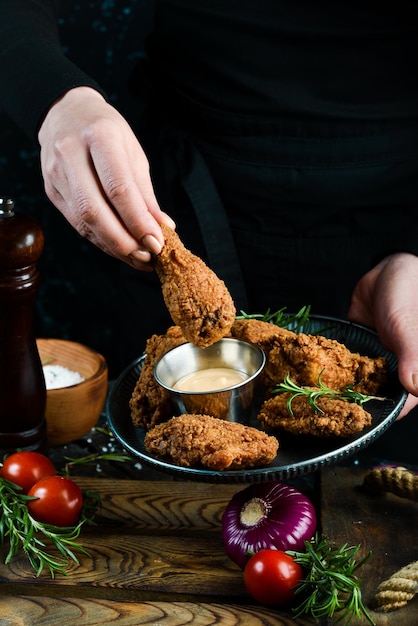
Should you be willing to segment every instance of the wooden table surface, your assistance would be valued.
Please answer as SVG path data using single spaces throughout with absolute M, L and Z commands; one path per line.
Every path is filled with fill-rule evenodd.
M 209 625 L 259 625 L 313 624 L 313 620 L 306 618 L 293 619 L 291 614 L 261 607 L 252 602 L 245 591 L 241 571 L 224 554 L 221 535 L 220 519 L 227 502 L 243 486 L 167 481 L 74 477 L 82 488 L 96 491 L 101 495 L 102 505 L 97 525 L 83 529 L 82 543 L 91 556 L 80 556 L 80 565 L 72 564 L 67 576 L 58 575 L 52 580 L 47 573 L 36 579 L 24 556 L 15 557 L 8 566 L 0 565 L 0 626 L 31 625 L 97 625 L 102 624 L 179 626 L 184 624 Z M 322 471 L 319 477 L 322 531 L 338 543 L 361 544 L 363 552 L 373 549 L 373 556 L 362 568 L 363 594 L 367 604 L 379 582 L 402 566 L 418 558 L 417 536 L 418 504 L 390 495 L 371 497 L 359 490 L 365 470 L 336 468 Z M 377 625 L 416 626 L 418 619 L 418 605 L 414 601 L 405 608 L 388 614 L 371 613 Z M 366 620 L 352 620 L 353 626 L 364 624 Z
M 181 626 L 185 625 L 208 626 L 282 626 L 291 624 L 306 625 L 316 623 L 308 617 L 293 619 L 292 614 L 262 607 L 251 600 L 245 589 L 241 570 L 225 556 L 221 536 L 221 516 L 232 495 L 246 485 L 224 485 L 183 481 L 151 471 L 146 473 L 134 460 L 131 464 L 99 464 L 89 468 L 82 466 L 70 474 L 82 488 L 100 493 L 102 503 L 96 526 L 82 528 L 81 542 L 91 556 L 80 556 L 80 565 L 71 564 L 67 576 L 57 574 L 52 580 L 46 572 L 36 579 L 24 555 L 16 556 L 9 565 L 0 564 L 0 626 L 101 626 L 108 623 L 123 626 Z M 362 555 L 372 549 L 373 555 L 360 571 L 364 602 L 369 603 L 379 583 L 401 567 L 418 559 L 418 504 L 390 494 L 374 496 L 367 495 L 360 489 L 366 468 L 334 467 L 300 479 L 296 486 L 312 498 L 318 510 L 321 529 L 333 542 L 362 546 Z M 416 626 L 418 622 L 418 599 L 414 598 L 406 607 L 388 614 L 369 611 L 378 626 Z M 51 458 L 56 461 L 73 454 L 77 446 L 73 445 L 51 451 Z M 94 442 L 86 437 L 84 453 L 91 452 Z M 354 626 L 368 624 L 365 619 L 349 622 Z M 322 624 L 334 624 L 330 619 Z

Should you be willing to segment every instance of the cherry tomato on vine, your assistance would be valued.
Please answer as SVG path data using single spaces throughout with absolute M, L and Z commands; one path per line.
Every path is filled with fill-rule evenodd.
M 280 550 L 268 549 L 264 549 L 253 555 L 246 564 L 244 572 L 244 582 L 247 590 L 253 598 L 262 604 L 270 606 L 285 606 L 290 604 L 294 597 L 294 587 L 303 577 L 303 572 L 301 567 L 291 556 Z
M 81 512 L 83 505 L 83 498 L 82 491 L 75 482 L 68 478 L 59 476 L 50 476 L 42 479 L 35 484 L 29 491 L 27 495 L 36 497 L 36 500 L 28 500 L 27 505 L 29 512 L 33 518 L 41 522 L 59 527 L 74 526 L 79 522 Z
M 48 476 L 52 476 L 56 474 L 55 467 L 48 457 L 40 453 L 32 451 L 20 451 L 12 454 L 6 458 L 0 471 L 0 476 L 5 479 L 21 487 L 23 493 L 26 494 L 33 485 L 41 479 Z

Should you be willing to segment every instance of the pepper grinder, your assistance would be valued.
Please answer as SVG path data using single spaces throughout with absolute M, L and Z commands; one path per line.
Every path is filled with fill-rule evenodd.
M 43 451 L 46 447 L 46 424 L 45 420 L 46 394 L 45 380 L 36 342 L 33 325 L 33 313 L 36 294 L 40 279 L 36 264 L 42 253 L 44 244 L 44 235 L 36 221 L 29 216 L 14 210 L 13 199 L 0 197 L 0 452 L 3 458 L 4 453 L 22 449 Z

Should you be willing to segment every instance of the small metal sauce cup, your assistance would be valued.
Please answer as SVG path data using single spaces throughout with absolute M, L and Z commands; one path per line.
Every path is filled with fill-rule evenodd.
M 208 347 L 200 349 L 191 343 L 186 343 L 172 349 L 163 355 L 156 363 L 154 369 L 154 376 L 158 384 L 168 391 L 174 401 L 179 414 L 205 414 L 220 418 L 243 423 L 250 420 L 252 412 L 254 395 L 258 378 L 264 367 L 266 360 L 265 354 L 258 346 L 233 338 L 225 338 Z M 232 386 L 212 391 L 182 391 L 173 387 L 183 377 L 208 368 L 230 368 L 244 373 L 247 377 L 240 382 Z

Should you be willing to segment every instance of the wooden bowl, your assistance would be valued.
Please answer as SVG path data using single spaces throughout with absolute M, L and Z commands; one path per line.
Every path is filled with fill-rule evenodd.
M 46 339 L 42 338 L 37 340 L 38 351 L 43 364 L 59 365 L 80 374 L 86 380 L 70 386 L 47 390 L 46 416 L 48 445 L 53 446 L 66 444 L 76 440 L 85 435 L 95 426 L 103 409 L 106 400 L 108 379 L 108 370 L 106 362 L 102 355 L 86 346 L 76 342 L 58 339 Z

